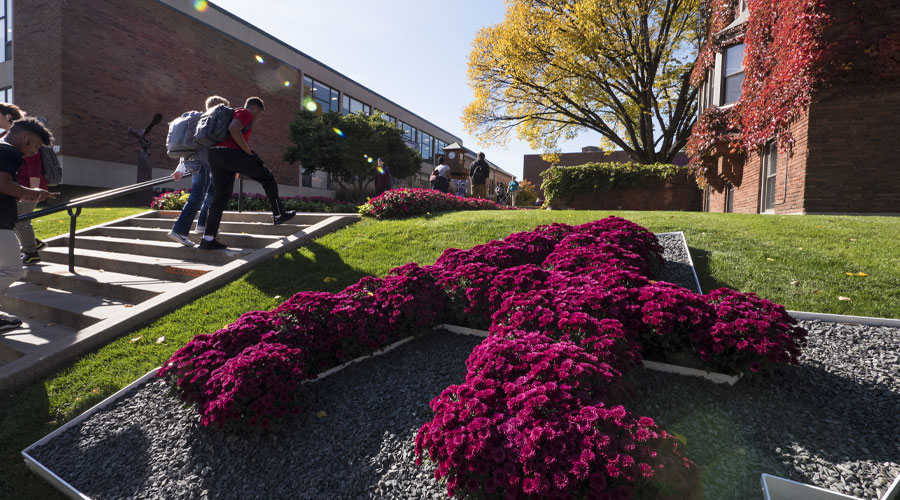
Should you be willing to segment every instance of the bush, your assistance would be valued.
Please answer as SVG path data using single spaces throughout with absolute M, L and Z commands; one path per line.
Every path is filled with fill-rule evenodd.
M 648 180 L 658 180 L 662 181 L 673 177 L 684 168 L 668 164 L 642 164 L 630 162 L 626 163 L 590 163 L 578 166 L 554 166 L 540 173 L 543 180 L 541 187 L 546 197 L 545 203 L 555 200 L 569 201 L 577 195 L 634 186 Z
M 295 210 L 299 212 L 332 213 L 354 213 L 357 209 L 354 204 L 323 197 L 283 197 L 282 200 L 287 210 Z M 163 193 L 156 197 L 151 203 L 150 208 L 157 210 L 182 210 L 190 194 L 190 189 Z M 242 210 L 250 212 L 260 211 L 265 212 L 271 210 L 266 196 L 262 194 L 252 194 L 244 193 L 241 206 Z M 234 193 L 226 206 L 226 210 L 233 211 L 238 210 L 238 195 Z
M 517 196 L 516 205 L 522 207 L 529 206 L 533 206 L 535 202 L 540 195 L 539 189 L 530 181 L 524 179 L 519 182 L 519 191 Z

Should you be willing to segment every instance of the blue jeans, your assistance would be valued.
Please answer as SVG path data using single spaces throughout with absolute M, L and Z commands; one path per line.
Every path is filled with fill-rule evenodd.
M 194 216 L 199 212 L 197 226 L 206 226 L 206 221 L 213 198 L 210 180 L 210 172 L 208 164 L 201 162 L 191 163 L 200 167 L 191 169 L 192 175 L 191 193 L 177 220 L 172 229 L 173 232 L 183 235 L 187 235 L 190 231 Z

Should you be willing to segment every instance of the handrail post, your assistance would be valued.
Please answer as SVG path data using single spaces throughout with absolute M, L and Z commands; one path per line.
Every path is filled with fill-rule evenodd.
M 238 204 L 238 212 L 241 213 L 242 211 L 242 206 L 243 184 L 243 178 L 242 174 L 239 174 L 239 183 Z
M 76 235 L 77 218 L 80 214 L 82 210 L 82 206 L 76 206 L 74 212 L 72 208 L 68 208 L 67 211 L 70 217 L 69 249 L 68 258 L 69 272 L 73 274 L 75 273 L 74 267 L 75 233 Z

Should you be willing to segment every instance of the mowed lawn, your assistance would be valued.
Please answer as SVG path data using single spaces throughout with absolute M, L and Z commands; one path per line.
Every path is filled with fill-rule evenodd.
M 447 248 L 465 248 L 556 221 L 575 225 L 611 215 L 623 216 L 656 232 L 684 230 L 704 291 L 723 286 L 754 292 L 794 310 L 900 318 L 900 217 L 774 216 L 665 212 L 526 211 L 510 212 L 469 212 L 438 214 L 401 221 L 380 222 L 367 219 L 310 243 L 305 247 L 260 266 L 234 282 L 127 335 L 31 387 L 0 398 L 0 497 L 22 499 L 62 498 L 25 468 L 19 451 L 165 361 L 176 350 L 198 333 L 209 333 L 230 323 L 245 311 L 270 309 L 297 292 L 307 290 L 338 291 L 368 275 L 383 275 L 391 268 L 409 262 L 431 264 Z M 138 213 L 144 209 L 90 209 L 79 219 L 96 223 Z M 35 225 L 41 238 L 67 231 L 68 226 L 48 217 Z

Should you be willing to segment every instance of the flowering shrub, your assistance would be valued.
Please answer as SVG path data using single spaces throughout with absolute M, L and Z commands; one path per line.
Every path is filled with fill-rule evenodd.
M 400 188 L 387 191 L 376 197 L 371 199 L 359 208 L 359 213 L 363 216 L 373 217 L 381 220 L 398 219 L 431 213 L 470 210 L 515 210 L 516 208 L 502 206 L 486 199 L 466 198 L 429 189 L 418 189 Z
M 648 278 L 661 262 L 662 249 L 650 231 L 623 219 L 612 217 L 580 226 L 553 224 L 464 250 L 447 249 L 434 265 L 422 267 L 412 263 L 392 269 L 385 277 L 367 277 L 337 293 L 299 292 L 272 311 L 247 313 L 231 325 L 209 335 L 199 335 L 172 356 L 157 374 L 173 384 L 182 400 L 197 407 L 202 425 L 267 429 L 303 409 L 296 390 L 299 384 L 329 369 L 445 320 L 489 329 L 489 337 L 468 357 L 465 383 L 448 388 L 430 404 L 436 416 L 421 428 L 415 443 L 419 461 L 427 454 L 437 464 L 436 477 L 447 479 L 448 494 L 474 498 L 562 498 L 598 496 L 633 498 L 701 498 L 698 469 L 680 454 L 676 441 L 647 418 L 634 415 L 621 405 L 632 392 L 623 375 L 640 364 L 644 355 L 692 348 L 710 366 L 756 371 L 784 363 L 796 363 L 805 334 L 778 304 L 722 288 L 704 295 Z
M 301 212 L 332 213 L 351 213 L 356 211 L 356 206 L 350 203 L 329 198 L 316 196 L 312 197 L 285 197 L 281 198 L 287 210 L 295 210 Z M 162 193 L 152 200 L 150 207 L 156 210 L 182 210 L 190 194 L 190 190 L 180 190 Z M 241 204 L 242 210 L 251 211 L 270 211 L 268 199 L 265 195 L 257 193 L 253 194 L 244 193 Z M 238 195 L 233 193 L 226 206 L 226 210 L 236 211 L 238 207 Z

